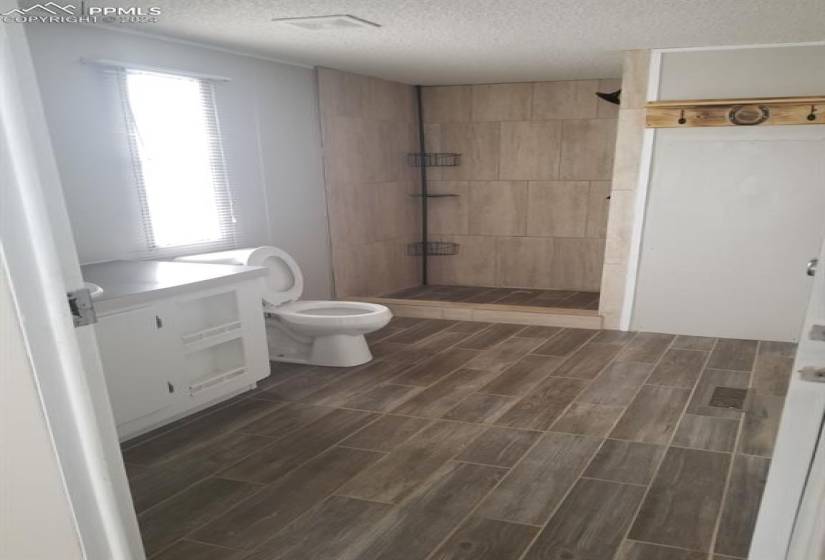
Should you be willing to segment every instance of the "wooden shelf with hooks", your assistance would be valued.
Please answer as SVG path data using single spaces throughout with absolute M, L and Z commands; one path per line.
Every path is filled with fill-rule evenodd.
M 799 97 L 673 100 L 647 102 L 646 107 L 646 122 L 648 128 L 673 128 L 764 125 L 764 126 L 825 124 L 825 96 L 806 96 Z

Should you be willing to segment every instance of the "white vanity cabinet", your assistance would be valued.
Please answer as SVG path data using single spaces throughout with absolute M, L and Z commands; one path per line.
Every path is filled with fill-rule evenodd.
M 178 278 L 173 284 L 118 292 L 115 279 L 99 274 L 101 265 L 90 266 L 88 279 L 103 287 L 105 296 L 109 283 L 111 298 L 95 301 L 98 317 L 95 328 L 110 399 L 120 438 L 126 439 L 155 428 L 252 388 L 270 373 L 263 311 L 261 305 L 261 273 L 249 267 L 174 263 L 162 263 L 161 271 L 166 273 L 165 278 Z M 196 267 L 202 267 L 214 276 L 198 280 Z
M 105 369 L 108 392 L 116 423 L 120 426 L 173 406 L 175 399 L 176 374 L 181 364 L 177 362 L 172 339 L 161 331 L 161 321 L 153 307 L 141 307 L 116 312 L 99 317 L 99 321 L 95 328 L 102 361 Z

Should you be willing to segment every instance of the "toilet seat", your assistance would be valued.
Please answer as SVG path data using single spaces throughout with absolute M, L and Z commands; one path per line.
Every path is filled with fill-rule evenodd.
M 351 329 L 359 329 L 365 326 L 374 324 L 376 319 L 390 314 L 388 308 L 381 305 L 363 302 L 316 300 L 307 300 L 288 303 L 268 310 L 269 312 L 277 316 L 289 325 L 307 328 L 316 327 L 325 331 L 338 328 Z
M 282 250 L 274 247 L 268 247 L 268 254 L 256 262 L 256 266 L 266 267 L 268 271 L 265 281 L 264 300 L 268 307 L 278 307 L 289 302 L 296 302 L 303 293 L 303 276 L 297 263 L 289 254 Z

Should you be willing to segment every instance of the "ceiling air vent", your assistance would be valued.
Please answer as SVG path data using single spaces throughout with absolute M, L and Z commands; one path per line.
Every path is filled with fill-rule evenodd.
M 364 28 L 381 27 L 376 23 L 350 15 L 343 15 L 311 16 L 306 17 L 284 18 L 274 18 L 272 21 L 307 30 L 341 30 L 357 28 Z

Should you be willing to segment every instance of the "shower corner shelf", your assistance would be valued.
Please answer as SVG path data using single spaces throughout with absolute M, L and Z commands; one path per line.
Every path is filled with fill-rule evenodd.
M 426 242 L 414 242 L 407 245 L 407 254 L 410 256 L 448 256 L 458 254 L 459 250 L 459 244 L 454 242 L 434 241 L 428 241 Z
M 420 153 L 408 153 L 408 164 L 413 167 L 452 167 L 460 165 L 461 161 L 461 153 L 433 152 L 429 153 L 424 152 Z

